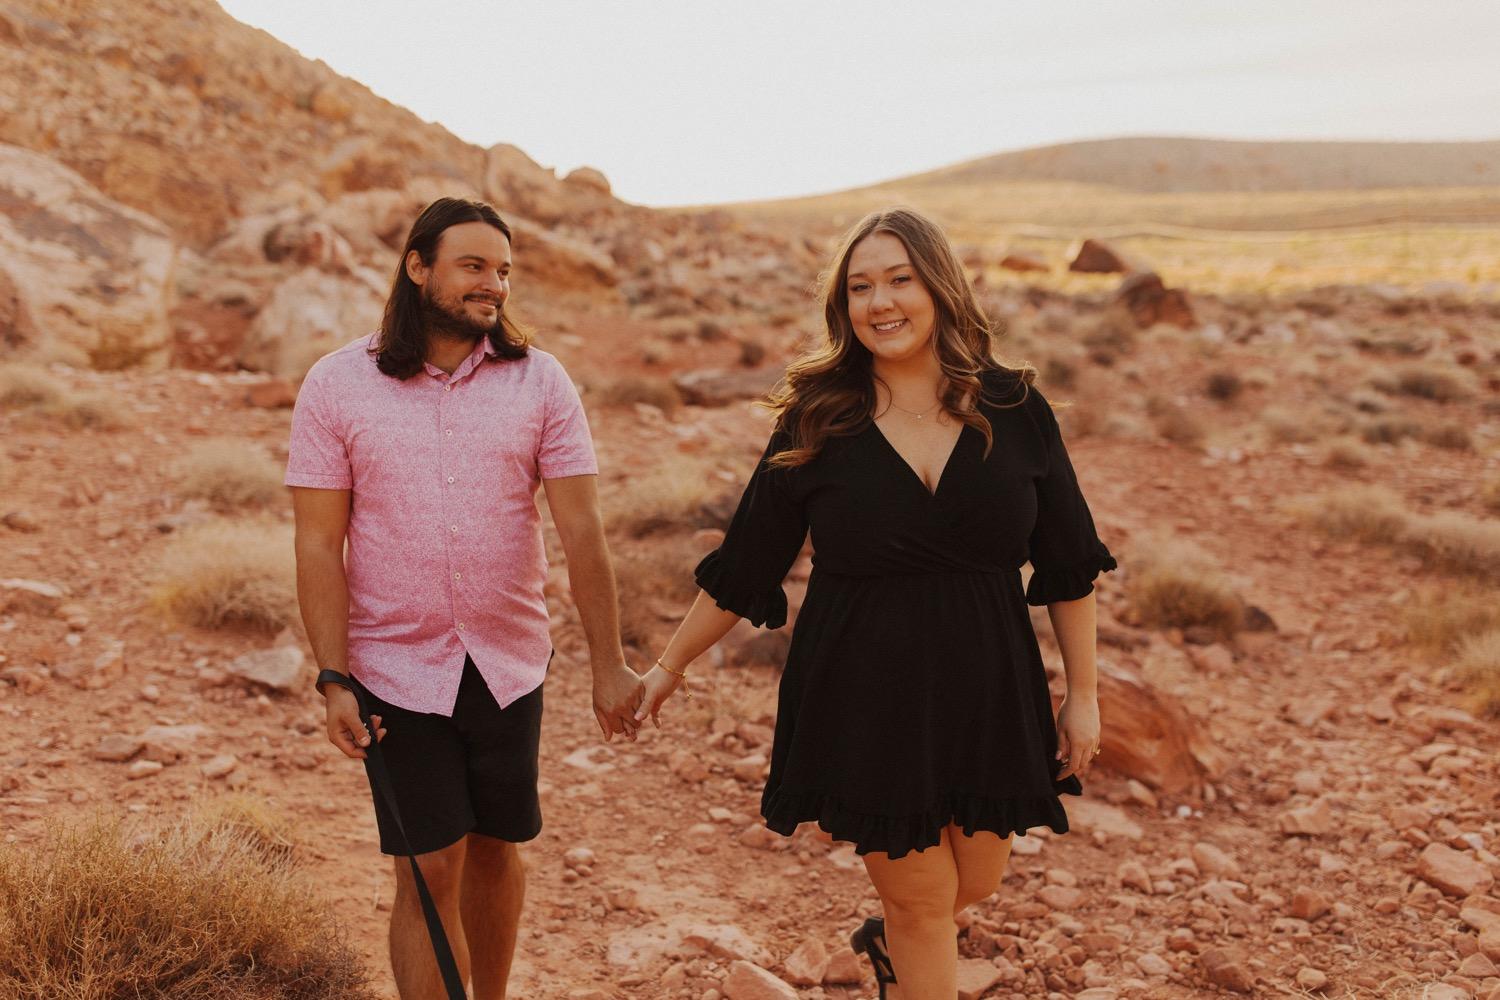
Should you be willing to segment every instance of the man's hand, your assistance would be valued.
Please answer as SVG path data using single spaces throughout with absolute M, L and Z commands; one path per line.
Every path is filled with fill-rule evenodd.
M 644 697 L 644 689 L 641 678 L 622 661 L 613 666 L 595 665 L 593 672 L 593 693 L 595 714 L 606 742 L 611 741 L 614 734 L 624 734 L 630 741 L 635 741 L 638 724 L 634 716 Z
M 327 731 L 330 742 L 349 758 L 365 759 L 368 753 L 362 748 L 369 745 L 370 735 L 360 719 L 357 700 L 354 693 L 343 687 L 330 684 L 326 686 Z M 388 730 L 381 726 L 381 715 L 371 715 L 371 721 L 377 730 L 375 739 L 381 740 Z

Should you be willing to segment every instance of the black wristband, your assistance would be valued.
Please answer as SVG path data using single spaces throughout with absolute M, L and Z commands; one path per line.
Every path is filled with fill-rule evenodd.
M 352 681 L 349 676 L 332 669 L 324 669 L 318 675 L 315 681 L 315 688 L 326 697 L 326 693 L 323 689 L 323 685 L 332 683 L 345 688 L 352 693 L 356 693 Z

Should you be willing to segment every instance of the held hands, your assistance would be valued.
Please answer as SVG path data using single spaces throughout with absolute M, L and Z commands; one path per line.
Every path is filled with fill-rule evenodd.
M 656 664 L 643 678 L 644 696 L 635 717 L 637 724 L 643 724 L 648 714 L 656 728 L 660 728 L 658 713 L 661 706 L 678 688 L 684 681 L 684 677 L 678 674 L 673 674 Z
M 614 735 L 624 735 L 629 741 L 635 741 L 640 722 L 636 710 L 642 705 L 644 688 L 641 678 L 622 660 L 612 665 L 596 664 L 593 671 L 593 700 L 596 719 L 607 743 L 611 741 Z
M 1069 694 L 1062 702 L 1057 716 L 1058 746 L 1055 759 L 1067 762 L 1054 780 L 1060 781 L 1073 774 L 1086 775 L 1091 767 L 1100 744 L 1101 727 L 1097 697 L 1080 696 Z
M 371 737 L 367 729 L 361 722 L 356 698 L 352 691 L 329 683 L 326 692 L 326 710 L 327 732 L 330 742 L 349 758 L 364 759 L 368 755 L 363 748 L 369 746 Z M 381 725 L 381 715 L 371 715 L 371 722 L 376 728 L 375 740 L 380 741 L 388 731 Z

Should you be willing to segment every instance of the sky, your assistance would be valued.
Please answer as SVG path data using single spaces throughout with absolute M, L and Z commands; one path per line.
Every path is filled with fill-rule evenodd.
M 1003 151 L 1076 140 L 1132 135 L 1257 139 L 1500 140 L 1500 4 L 1492 0 L 1263 0 L 1255 4 L 1217 0 L 989 0 L 912 2 L 823 0 L 447 0 L 439 5 L 389 0 L 219 0 L 228 12 L 474 144 L 512 143 L 560 174 L 583 164 L 602 170 L 621 199 L 655 207 L 792 197 L 859 186 Z

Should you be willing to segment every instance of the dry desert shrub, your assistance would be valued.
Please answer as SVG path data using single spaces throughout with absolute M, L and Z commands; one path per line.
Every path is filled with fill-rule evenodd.
M 1232 371 L 1216 371 L 1209 375 L 1205 383 L 1205 391 L 1209 397 L 1222 402 L 1232 402 L 1240 396 L 1245 387 L 1244 380 L 1236 373 Z
M 1153 394 L 1146 399 L 1146 414 L 1153 428 L 1160 437 L 1173 443 L 1192 448 L 1201 446 L 1206 435 L 1202 424 L 1189 409 L 1161 395 Z
M 1500 626 L 1484 632 L 1472 635 L 1463 640 L 1459 646 L 1452 666 L 1455 677 L 1463 684 L 1470 706 L 1477 714 L 1500 719 Z
M 1324 439 L 1330 432 L 1329 424 L 1322 415 L 1303 411 L 1296 411 L 1284 406 L 1272 405 L 1264 408 L 1258 416 L 1258 422 L 1267 440 L 1276 444 L 1306 444 Z
M 601 502 L 607 534 L 638 539 L 652 534 L 712 525 L 704 512 L 705 504 L 714 492 L 702 467 L 686 456 L 673 452 L 664 456 L 648 469 L 606 488 Z
M 246 506 L 261 506 L 286 497 L 281 467 L 260 449 L 246 442 L 229 439 L 216 439 L 196 444 L 175 464 L 173 470 L 180 491 L 184 496 L 208 500 L 216 509 L 227 511 Z
M 24 362 L 0 366 L 0 408 L 21 410 L 49 422 L 57 422 L 71 429 L 113 430 L 129 426 L 131 421 L 124 412 L 121 400 L 99 393 L 80 393 L 70 390 L 44 369 Z
M 621 639 L 628 645 L 648 650 L 662 638 L 662 632 L 670 632 L 686 613 L 698 589 L 694 577 L 694 568 L 710 549 L 694 542 L 689 534 L 667 537 L 655 537 L 643 543 L 633 543 L 615 547 L 615 566 L 620 614 Z
M 315 899 L 288 863 L 267 858 L 250 837 L 232 828 L 207 826 L 191 820 L 161 832 L 142 831 L 108 819 L 54 831 L 42 852 L 24 845 L 0 845 L 0 995 L 17 1000 L 110 1000 L 151 996 L 160 1000 L 375 1000 L 361 958 L 345 941 L 329 907 Z
M 1141 546 L 1141 553 L 1132 559 L 1134 570 L 1127 588 L 1127 600 L 1140 624 L 1150 627 L 1206 628 L 1227 640 L 1244 626 L 1244 605 L 1230 583 L 1205 554 L 1187 543 L 1172 540 Z
M 669 379 L 638 376 L 626 376 L 591 386 L 590 399 L 603 407 L 611 408 L 630 407 L 637 403 L 648 404 L 670 414 L 682 406 L 681 396 Z
M 1474 451 L 1473 437 L 1464 425 L 1452 422 L 1440 424 L 1424 427 L 1420 434 L 1422 440 L 1431 445 L 1457 451 Z
M 1324 454 L 1323 465 L 1328 468 L 1341 471 L 1353 471 L 1365 468 L 1371 461 L 1370 450 L 1358 441 L 1348 437 L 1340 437 L 1329 444 Z
M 168 543 L 159 560 L 153 603 L 168 616 L 185 624 L 209 628 L 240 624 L 275 631 L 294 622 L 297 609 L 292 532 L 290 526 L 273 522 L 216 520 L 188 528 Z
M 1383 391 L 1445 403 L 1471 398 L 1475 392 L 1473 375 L 1465 369 L 1439 362 L 1416 362 L 1399 367 L 1393 371 L 1379 375 L 1373 381 L 1374 386 Z
M 1472 576 L 1482 580 L 1500 580 L 1500 521 L 1476 517 L 1460 511 L 1440 511 L 1431 515 L 1412 519 L 1401 539 L 1403 547 L 1419 556 L 1432 567 L 1449 572 Z
M 1404 536 L 1413 518 L 1398 495 L 1384 486 L 1354 485 L 1313 497 L 1295 498 L 1289 505 L 1293 511 L 1330 536 L 1372 543 L 1394 544 Z
M 1407 606 L 1404 614 L 1408 641 L 1436 657 L 1446 657 L 1454 653 L 1465 640 L 1475 635 L 1500 629 L 1500 593 L 1494 590 L 1470 585 L 1424 587 Z
M 1500 478 L 1489 480 L 1480 489 L 1480 502 L 1485 509 L 1492 513 L 1500 514 Z

